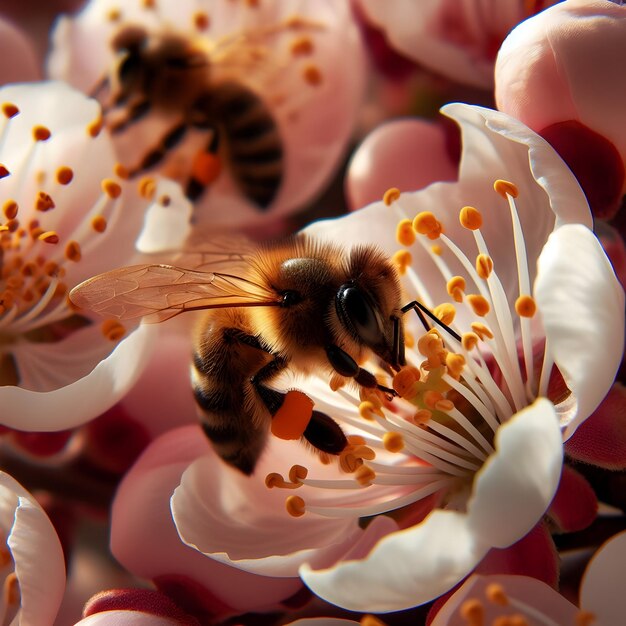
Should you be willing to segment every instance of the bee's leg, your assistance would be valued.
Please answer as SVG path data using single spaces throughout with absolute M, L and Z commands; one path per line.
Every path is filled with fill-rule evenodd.
M 116 134 L 122 132 L 129 126 L 148 114 L 151 108 L 151 105 L 149 101 L 145 99 L 141 99 L 132 103 L 126 110 L 124 115 L 116 121 L 109 124 L 109 129 L 112 134 Z M 110 110 L 107 107 L 103 107 L 105 114 Z M 118 106 L 117 101 L 113 105 Z
M 435 324 L 439 326 L 451 336 L 458 341 L 461 342 L 461 336 L 440 320 L 426 307 L 418 301 L 414 300 L 401 308 L 401 312 L 404 314 L 412 310 L 414 310 L 427 332 L 431 328 L 428 323 L 425 316 L 431 319 Z
M 156 146 L 149 150 L 147 154 L 143 157 L 139 164 L 133 168 L 129 169 L 129 175 L 134 176 L 157 165 L 166 155 L 171 150 L 182 140 L 189 126 L 185 122 L 181 122 L 167 131 Z
M 350 355 L 336 345 L 330 345 L 326 347 L 326 354 L 331 365 L 336 372 L 343 376 L 352 378 L 361 386 L 367 388 L 377 389 L 393 397 L 398 394 L 392 389 L 379 384 L 375 376 L 368 371 L 360 367 Z

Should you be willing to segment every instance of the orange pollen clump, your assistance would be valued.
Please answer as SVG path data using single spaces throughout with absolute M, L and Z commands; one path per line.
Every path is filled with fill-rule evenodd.
M 201 11 L 197 11 L 193 17 L 193 21 L 194 25 L 197 30 L 202 31 L 207 30 L 210 24 L 210 19 L 207 13 Z
M 2 103 L 2 111 L 6 118 L 10 119 L 16 116 L 19 112 L 19 108 L 14 104 L 9 102 Z
M 121 10 L 118 8 L 113 8 L 108 12 L 107 17 L 107 19 L 112 22 L 116 22 L 120 20 L 122 15 Z
M 434 255 L 441 256 L 442 254 L 442 250 L 441 246 L 435 244 L 430 247 L 431 251 Z
M 107 226 L 107 222 L 105 217 L 101 215 L 93 217 L 91 221 L 92 228 L 97 232 L 101 233 L 105 232 Z
M 469 332 L 462 335 L 462 344 L 463 348 L 467 351 L 471 351 L 477 344 L 479 340 L 479 336 L 473 332 Z
M 412 256 L 408 250 L 402 250 L 397 251 L 392 258 L 392 262 L 397 268 L 400 274 L 403 275 L 405 274 L 407 269 L 412 263 Z
M 44 126 L 40 125 L 33 127 L 32 131 L 34 140 L 37 141 L 47 141 L 51 137 L 51 133 L 48 128 Z
M 479 322 L 472 322 L 471 325 L 472 330 L 477 334 L 480 339 L 484 341 L 486 337 L 488 339 L 493 339 L 494 336 L 490 329 L 485 325 Z
M 360 622 L 360 626 L 386 626 L 385 622 L 382 621 L 371 615 L 366 615 L 361 618 Z
M 413 219 L 413 227 L 416 232 L 420 234 L 425 235 L 432 240 L 437 239 L 443 231 L 443 225 L 438 221 L 433 213 L 428 211 L 422 211 Z
M 489 602 L 502 606 L 508 606 L 509 602 L 508 598 L 504 589 L 499 583 L 493 583 L 488 585 L 485 591 L 485 594 Z
M 374 420 L 373 414 L 376 414 L 382 417 L 385 417 L 380 407 L 377 407 L 373 402 L 369 400 L 364 400 L 359 405 L 359 413 L 361 417 L 367 420 Z
M 475 314 L 482 317 L 488 314 L 490 310 L 490 306 L 488 301 L 482 295 L 476 294 L 470 294 L 467 296 L 467 300 Z
M 433 308 L 433 313 L 442 323 L 446 325 L 450 325 L 454 321 L 456 313 L 456 309 L 452 304 L 448 303 L 443 303 Z
M 305 503 L 304 499 L 299 496 L 289 496 L 285 502 L 285 506 L 288 514 L 294 517 L 301 517 L 306 511 L 305 507 Z
M 102 117 L 98 117 L 98 118 L 89 123 L 86 128 L 88 135 L 94 138 L 98 136 L 101 131 L 103 127 L 103 121 Z
M 3 213 L 6 219 L 11 220 L 15 219 L 18 213 L 18 204 L 13 200 L 9 199 L 4 202 L 3 207 Z
M 109 319 L 104 321 L 101 325 L 101 330 L 104 337 L 111 341 L 116 341 L 122 338 L 126 333 L 126 329 L 118 320 L 114 319 Z
M 191 170 L 191 177 L 203 185 L 206 186 L 214 182 L 220 175 L 222 167 L 221 159 L 215 154 L 209 152 L 199 151 L 193 159 Z
M 402 451 L 404 448 L 404 439 L 401 433 L 391 431 L 387 431 L 383 436 L 383 444 L 386 450 L 390 452 L 395 453 Z
M 479 254 L 476 258 L 476 270 L 478 274 L 481 278 L 486 279 L 491 275 L 494 266 L 493 261 L 489 255 L 483 254 Z
M 466 362 L 463 355 L 451 352 L 446 353 L 446 366 L 450 375 L 454 378 L 458 380 L 462 372 Z
M 468 624 L 468 626 L 482 626 L 484 622 L 484 612 L 485 614 L 484 606 L 478 598 L 471 598 L 463 602 L 459 610 L 460 615 Z
M 305 81 L 309 84 L 313 86 L 317 86 L 321 84 L 323 79 L 322 73 L 318 66 L 313 64 L 309 64 L 304 67 L 302 74 Z
M 116 163 L 114 167 L 114 171 L 115 175 L 124 180 L 128 179 L 130 177 L 130 173 L 128 169 L 124 165 L 120 163 Z
M 355 470 L 354 475 L 355 480 L 362 486 L 367 486 L 371 485 L 376 478 L 376 474 L 374 470 L 369 467 L 365 465 L 362 465 Z
M 575 626 L 592 626 L 597 620 L 596 615 L 588 611 L 583 610 L 579 610 L 575 616 Z
M 299 439 L 303 434 L 311 419 L 314 405 L 313 401 L 304 393 L 298 390 L 289 390 L 286 394 L 282 405 L 274 415 L 271 425 L 271 431 L 273 435 L 281 439 L 290 440 Z
M 519 194 L 519 190 L 515 184 L 511 182 L 499 179 L 495 181 L 493 186 L 495 191 L 501 195 L 502 197 L 506 199 L 508 195 L 514 198 L 517 198 Z
M 74 241 L 70 241 L 66 246 L 65 251 L 65 256 L 69 261 L 77 262 L 81 260 L 82 255 L 80 246 L 78 242 Z
M 50 195 L 42 191 L 40 191 L 37 196 L 36 203 L 36 210 L 38 211 L 45 212 L 54 208 L 55 208 L 55 204 Z
M 395 391 L 402 397 L 406 397 L 412 394 L 412 391 L 416 382 L 420 381 L 421 375 L 420 370 L 412 366 L 406 366 L 394 375 L 392 384 Z
M 459 214 L 459 219 L 462 226 L 467 229 L 471 230 L 475 230 L 479 229 L 482 225 L 482 216 L 480 212 L 475 207 L 467 206 L 462 208 Z
M 4 178 L 10 175 L 10 173 L 9 171 L 4 165 L 0 164 L 0 179 Z
M 534 300 L 531 296 L 527 295 L 523 295 L 518 297 L 515 303 L 515 309 L 517 314 L 521 317 L 525 317 L 529 318 L 534 316 L 536 312 L 536 304 Z
M 411 246 L 415 241 L 415 232 L 413 228 L 412 221 L 408 219 L 404 219 L 399 222 L 396 229 L 396 238 L 398 242 L 402 245 L 407 246 Z
M 117 199 L 120 195 L 122 191 L 121 186 L 116 182 L 110 179 L 102 179 L 101 186 L 103 191 L 109 198 L 113 199 Z
M 397 188 L 394 187 L 387 189 L 383 196 L 383 201 L 385 205 L 389 206 L 398 199 L 401 197 L 401 191 Z
M 70 167 L 66 166 L 62 166 L 57 169 L 56 174 L 56 179 L 59 184 L 63 185 L 67 185 L 72 181 L 73 177 L 73 171 Z
M 138 184 L 138 189 L 139 193 L 144 199 L 149 200 L 153 199 L 156 188 L 156 183 L 154 179 L 150 177 L 143 177 Z

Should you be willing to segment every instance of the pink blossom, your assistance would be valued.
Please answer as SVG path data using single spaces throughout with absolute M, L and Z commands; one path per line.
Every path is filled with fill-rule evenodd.
M 22 81 L 31 81 L 40 79 L 41 72 L 36 54 L 33 45 L 25 34 L 10 22 L 0 18 L 0 84 Z
M 504 42 L 498 54 L 495 69 L 495 95 L 498 108 L 519 119 L 551 142 L 577 176 L 586 193 L 592 209 L 598 217 L 610 217 L 617 209 L 626 187 L 624 164 L 626 160 L 626 118 L 622 104 L 626 98 L 626 86 L 618 59 L 626 54 L 626 6 L 607 0 L 567 0 L 549 8 L 516 27 Z

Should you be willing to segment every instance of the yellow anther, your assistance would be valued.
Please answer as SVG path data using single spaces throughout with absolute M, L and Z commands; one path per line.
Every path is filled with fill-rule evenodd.
M 435 358 L 444 357 L 445 350 L 443 342 L 437 330 L 431 329 L 430 331 L 424 334 L 418 339 L 417 346 L 418 352 L 424 356 L 428 357 L 429 359 L 433 357 Z
M 497 604 L 501 606 L 508 606 L 509 602 L 509 598 L 507 596 L 503 586 L 497 583 L 490 583 L 485 590 L 485 597 L 493 604 Z
M 383 435 L 382 441 L 384 446 L 386 450 L 393 453 L 397 453 L 403 450 L 405 445 L 404 439 L 401 433 L 397 432 L 389 431 Z
M 277 488 L 281 488 L 286 483 L 282 475 L 278 473 L 273 472 L 266 475 L 265 480 L 265 484 L 268 489 Z
M 394 375 L 392 385 L 394 390 L 402 397 L 409 397 L 413 395 L 412 391 L 416 382 L 420 380 L 421 375 L 419 369 L 412 366 L 406 366 Z
M 364 437 L 360 435 L 351 434 L 353 435 L 347 435 L 347 440 L 350 445 L 357 446 L 365 445 L 366 441 Z
M 476 270 L 478 274 L 481 278 L 486 279 L 491 275 L 494 266 L 493 261 L 489 255 L 483 254 L 479 254 L 476 258 Z
M 112 341 L 116 341 L 120 339 L 125 335 L 126 331 L 125 327 L 116 319 L 106 319 L 101 325 L 101 332 L 108 340 Z
M 422 211 L 413 219 L 413 227 L 416 232 L 420 234 L 425 235 L 432 240 L 437 239 L 443 231 L 443 225 L 438 221 L 433 213 L 428 211 Z
M 201 11 L 197 11 L 193 16 L 193 23 L 196 29 L 200 31 L 207 30 L 210 24 L 210 19 L 207 13 Z
M 597 619 L 596 615 L 589 611 L 583 610 L 579 610 L 575 616 L 575 626 L 591 626 L 596 623 Z
M 9 199 L 4 202 L 3 207 L 3 213 L 6 219 L 11 220 L 15 219 L 18 213 L 18 204 L 13 200 Z
M 508 195 L 514 198 L 517 198 L 519 194 L 519 190 L 515 184 L 511 182 L 499 179 L 494 182 L 493 188 L 496 192 L 506 199 Z
M 81 260 L 82 255 L 80 246 L 78 242 L 74 241 L 70 241 L 66 246 L 65 251 L 65 256 L 69 261 L 77 262 Z
M 441 256 L 442 252 L 442 250 L 441 246 L 435 244 L 430 247 L 432 254 L 433 254 L 437 256 Z
M 384 414 L 380 407 L 376 407 L 374 403 L 367 400 L 363 401 L 359 404 L 359 413 L 361 417 L 367 420 L 374 420 L 374 413 L 384 418 Z
M 465 228 L 471 230 L 475 230 L 479 229 L 482 225 L 482 216 L 479 210 L 474 207 L 468 206 L 464 206 L 461 210 L 459 214 L 460 224 Z
M 44 274 L 50 277 L 59 275 L 59 265 L 53 261 L 49 261 L 44 264 L 43 270 Z
M 42 191 L 37 194 L 35 209 L 39 211 L 44 212 L 55 208 L 55 204 L 53 200 L 50 195 Z
M 120 163 L 116 163 L 113 169 L 115 175 L 119 178 L 125 180 L 129 178 L 130 174 L 129 170 L 124 165 Z
M 360 626 L 386 626 L 385 622 L 382 621 L 371 615 L 364 615 L 360 621 Z
M 305 467 L 297 464 L 292 466 L 289 472 L 289 478 L 292 483 L 301 483 L 302 480 L 306 479 L 308 474 L 308 469 Z
M 485 324 L 478 322 L 472 322 L 471 325 L 472 330 L 476 333 L 481 340 L 489 339 L 493 339 L 494 336 L 492 332 Z
M 120 20 L 122 15 L 121 10 L 118 8 L 111 8 L 107 14 L 107 19 L 112 22 L 116 22 Z
M 443 303 L 433 308 L 433 313 L 442 323 L 446 325 L 450 325 L 454 321 L 456 313 L 456 308 L 452 304 L 448 303 Z
M 105 232 L 107 226 L 107 222 L 104 216 L 99 215 L 93 217 L 91 221 L 91 225 L 93 229 L 97 232 L 101 233 Z
M 317 86 L 321 84 L 323 79 L 322 73 L 318 66 L 314 64 L 307 64 L 304 68 L 302 72 L 302 76 L 307 83 L 313 86 Z
M 4 178 L 10 175 L 10 173 L 8 169 L 2 164 L 0 164 L 0 179 Z
M 156 0 L 142 0 L 142 4 L 143 8 L 148 9 L 152 9 L 156 8 Z
M 59 241 L 59 235 L 54 231 L 45 231 L 38 235 L 37 239 L 46 243 L 53 244 L 57 244 Z
M 44 126 L 38 125 L 33 127 L 32 131 L 34 140 L 37 141 L 46 141 L 51 137 L 51 133 L 49 129 Z
M 374 450 L 366 445 L 356 445 L 352 451 L 353 455 L 359 458 L 371 461 L 376 458 L 376 454 Z
M 392 257 L 392 262 L 397 268 L 400 275 L 404 275 L 406 273 L 406 269 L 412 264 L 412 256 L 408 250 L 401 249 L 396 252 Z
M 150 177 L 144 177 L 139 181 L 138 185 L 138 189 L 139 193 L 144 199 L 148 200 L 152 200 L 154 196 L 156 189 L 156 183 L 154 179 Z
M 426 424 L 430 420 L 432 416 L 432 412 L 427 409 L 419 409 L 410 419 L 411 422 L 419 426 Z
M 59 184 L 63 185 L 67 185 L 72 181 L 73 177 L 73 171 L 70 167 L 66 166 L 62 166 L 57 169 L 56 174 L 56 179 Z
M 381 392 L 376 389 L 370 389 L 363 387 L 359 389 L 359 398 L 361 402 L 370 402 L 377 409 L 381 409 L 383 405 L 382 397 Z
M 354 473 L 354 478 L 360 485 L 364 486 L 368 486 L 372 484 L 376 477 L 376 472 L 366 465 L 362 465 L 358 467 Z
M 483 624 L 485 609 L 483 603 L 477 598 L 471 598 L 463 602 L 459 610 L 460 616 L 469 624 Z
M 435 403 L 434 408 L 439 411 L 444 412 L 448 412 L 452 411 L 455 407 L 454 403 L 450 399 L 444 398 Z
M 405 330 L 404 334 L 405 346 L 409 348 L 413 348 L 415 344 L 415 338 L 413 334 L 409 331 Z
M 457 302 L 462 302 L 464 293 L 466 288 L 466 282 L 464 278 L 460 276 L 453 276 L 447 283 L 446 287 L 449 295 Z
M 466 363 L 465 359 L 463 355 L 451 352 L 446 353 L 446 365 L 448 372 L 454 379 L 458 380 L 464 368 Z
M 9 119 L 16 116 L 19 112 L 19 108 L 14 104 L 9 102 L 2 103 L 2 111 L 5 117 Z
M 117 199 L 120 195 L 122 190 L 120 185 L 116 182 L 110 179 L 103 179 L 101 183 L 102 191 L 108 196 L 112 199 Z
M 88 134 L 93 138 L 97 137 L 101 131 L 103 126 L 103 121 L 102 117 L 99 117 L 90 123 L 89 123 L 86 129 Z
M 394 202 L 400 198 L 401 192 L 398 188 L 394 187 L 387 189 L 383 196 L 383 201 L 385 205 L 390 206 Z
M 305 56 L 309 55 L 313 53 L 314 47 L 313 42 L 309 36 L 303 36 L 296 38 L 291 42 L 290 47 L 290 51 L 293 56 Z
M 477 334 L 473 332 L 467 332 L 462 335 L 462 346 L 466 351 L 470 351 L 475 348 L 479 340 L 479 338 Z
M 288 514 L 294 517 L 301 517 L 305 512 L 305 503 L 304 499 L 299 496 L 294 496 L 292 495 L 287 498 L 285 502 L 285 506 Z
M 412 221 L 408 219 L 404 219 L 399 222 L 396 229 L 396 239 L 400 244 L 408 247 L 412 245 L 415 241 L 415 232 L 412 225 Z
M 523 295 L 518 297 L 515 303 L 515 309 L 517 314 L 521 317 L 525 317 L 529 318 L 534 316 L 536 312 L 536 304 L 534 300 L 531 296 L 527 295 Z
M 481 295 L 477 294 L 469 294 L 467 297 L 467 301 L 476 315 L 483 317 L 489 313 L 490 309 L 489 303 L 486 298 Z
M 426 390 L 423 395 L 423 400 L 425 404 L 428 408 L 432 410 L 436 409 L 436 404 L 444 399 L 443 395 L 440 392 L 432 390 Z

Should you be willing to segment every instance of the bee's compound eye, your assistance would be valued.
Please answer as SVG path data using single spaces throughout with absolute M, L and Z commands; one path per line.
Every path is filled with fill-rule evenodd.
M 345 327 L 368 345 L 375 345 L 380 342 L 382 333 L 380 320 L 369 297 L 356 286 L 349 284 L 341 286 L 336 295 L 336 309 L 340 320 Z

